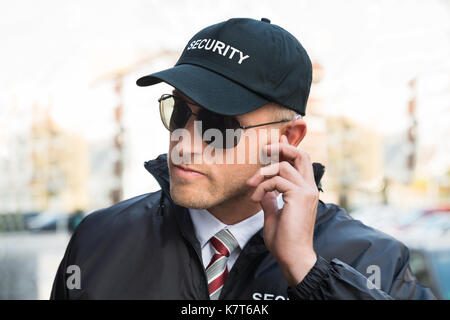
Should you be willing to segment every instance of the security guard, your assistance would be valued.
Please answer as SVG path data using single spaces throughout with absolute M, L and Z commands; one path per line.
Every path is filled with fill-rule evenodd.
M 73 234 L 56 275 L 51 295 L 52 299 L 432 299 L 434 294 L 417 282 L 409 267 L 409 251 L 403 244 L 389 236 L 352 219 L 341 207 L 319 200 L 320 181 L 325 169 L 320 163 L 311 163 L 309 155 L 298 147 L 306 134 L 305 111 L 312 79 L 312 66 L 306 51 L 293 35 L 266 19 L 235 18 L 205 28 L 191 38 L 174 67 L 138 79 L 137 84 L 144 87 L 164 82 L 174 87 L 174 91 L 162 94 L 159 104 L 162 122 L 171 133 L 168 153 L 145 163 L 145 167 L 159 182 L 161 190 L 131 198 L 86 216 Z

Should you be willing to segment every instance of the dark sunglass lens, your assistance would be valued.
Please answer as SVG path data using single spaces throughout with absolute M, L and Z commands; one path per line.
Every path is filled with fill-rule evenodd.
M 239 122 L 234 117 L 224 116 L 210 111 L 203 108 L 199 113 L 197 120 L 202 121 L 202 135 L 205 142 L 209 144 L 215 148 L 219 148 L 223 149 L 228 148 L 233 148 L 239 143 L 241 131 Z M 232 134 L 227 140 L 227 129 L 233 129 L 228 134 L 228 135 Z M 233 130 L 240 130 L 238 132 Z
M 190 115 L 191 115 L 191 111 L 189 107 L 185 101 L 180 98 L 176 97 L 174 97 L 173 108 L 172 114 L 170 120 L 170 131 L 173 131 L 179 128 L 184 128 L 189 119 Z
M 226 130 L 225 133 L 225 148 L 233 148 L 237 146 L 240 140 L 241 135 L 242 133 L 242 129 L 240 128 L 240 124 L 237 119 L 231 116 L 225 116 L 224 119 L 225 128 L 230 129 L 227 134 Z

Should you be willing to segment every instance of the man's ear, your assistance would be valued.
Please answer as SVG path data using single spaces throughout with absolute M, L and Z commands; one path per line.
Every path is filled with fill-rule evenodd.
M 307 127 L 306 122 L 302 119 L 296 119 L 296 120 L 286 123 L 280 131 L 281 135 L 284 135 L 287 137 L 289 144 L 297 147 L 301 141 L 302 141 L 305 136 L 307 131 Z M 281 140 L 281 136 L 280 137 L 280 142 Z

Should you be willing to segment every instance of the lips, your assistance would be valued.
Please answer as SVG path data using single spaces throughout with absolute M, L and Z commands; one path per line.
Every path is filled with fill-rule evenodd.
M 204 174 L 202 172 L 198 171 L 183 165 L 176 165 L 174 166 L 182 170 L 190 172 L 195 172 L 200 174 Z
M 193 178 L 204 176 L 206 175 L 201 172 L 193 169 L 192 169 L 184 165 L 174 165 L 174 170 L 173 170 L 175 174 L 182 178 L 188 179 Z

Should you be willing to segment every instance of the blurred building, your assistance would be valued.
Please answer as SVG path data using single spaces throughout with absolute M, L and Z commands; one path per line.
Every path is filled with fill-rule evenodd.
M 348 209 L 363 204 L 368 204 L 380 202 L 380 195 L 383 179 L 383 140 L 379 133 L 367 127 L 361 125 L 346 117 L 327 117 L 327 145 L 329 169 L 328 172 L 328 180 L 329 188 L 334 192 L 337 197 L 336 202 Z
M 78 209 L 84 209 L 87 205 L 88 199 L 87 190 L 88 168 L 88 160 L 87 145 L 83 138 L 64 131 L 52 120 L 50 113 L 50 107 L 42 108 L 36 105 L 33 108 L 33 119 L 31 129 L 31 143 L 32 147 L 31 158 L 31 164 L 33 168 L 33 173 L 30 182 L 30 190 L 34 207 L 39 210 L 61 211 L 66 212 L 72 212 Z
M 321 89 L 321 82 L 325 73 L 324 67 L 316 61 L 313 65 L 313 79 L 305 119 L 308 130 L 306 135 L 300 146 L 309 153 L 313 162 L 320 162 L 325 165 L 325 174 L 323 178 L 323 184 L 324 192 L 320 196 L 323 201 L 337 203 L 345 207 L 356 205 L 360 203 L 375 202 L 379 201 L 379 194 L 382 183 L 383 152 L 382 143 L 382 137 L 372 129 L 364 127 L 347 117 L 328 115 L 324 108 L 324 94 Z
M 118 185 L 117 174 L 114 174 L 114 164 L 118 158 L 118 152 L 114 147 L 112 139 L 104 139 L 90 143 L 89 151 L 90 174 L 88 183 L 89 203 L 88 211 L 96 210 L 114 203 L 112 190 L 117 190 Z
M 135 81 L 139 77 L 147 73 L 159 63 L 165 66 L 174 64 L 181 52 L 167 49 L 159 49 L 148 52 L 140 59 L 130 64 L 121 66 L 100 76 L 92 82 L 94 88 L 98 88 L 102 85 L 108 84 L 115 103 L 109 106 L 110 113 L 105 115 L 109 122 L 108 127 L 112 127 L 112 134 L 107 138 L 90 142 L 90 164 L 92 172 L 91 179 L 89 183 L 90 193 L 90 210 L 113 204 L 125 199 L 136 195 L 134 177 L 141 177 L 145 170 L 143 166 L 144 161 L 150 160 L 150 158 L 138 158 L 134 155 L 139 153 L 135 148 L 142 149 L 151 148 L 158 143 L 155 132 L 145 140 L 150 140 L 153 144 L 137 144 L 136 141 L 142 141 L 141 123 L 148 127 L 150 122 L 137 111 L 138 107 L 134 104 L 127 102 L 131 100 L 127 94 L 131 86 L 136 89 Z M 140 193 L 152 191 L 144 188 Z M 145 175 L 150 180 L 155 180 L 149 175 Z M 156 119 L 159 124 L 159 114 Z M 146 109 L 151 109 L 147 104 Z M 157 111 L 156 104 L 154 111 Z
M 1 115 L 0 118 L 0 214 L 5 213 L 12 213 L 22 211 L 29 211 L 33 210 L 33 203 L 31 195 L 29 191 L 29 184 L 33 171 L 30 159 L 31 151 L 30 130 L 31 116 L 29 111 L 17 102 L 17 98 L 13 98 L 7 106 L 0 108 Z
M 56 124 L 51 117 L 51 107 L 35 104 L 32 108 L 32 112 L 28 112 L 28 117 L 20 114 L 16 117 L 20 126 L 14 126 L 14 117 L 9 118 L 11 122 L 8 127 L 9 133 L 5 142 L 6 152 L 0 159 L 0 192 L 1 196 L 0 207 L 0 212 L 7 213 L 12 213 L 30 211 L 54 211 L 67 213 L 86 207 L 88 201 L 87 190 L 88 168 L 87 143 L 83 138 L 65 131 Z
M 322 66 L 316 62 L 313 65 L 313 76 L 311 89 L 304 119 L 307 125 L 307 133 L 304 139 L 301 143 L 299 147 L 302 148 L 309 153 L 313 162 L 320 162 L 324 164 L 327 160 L 327 149 L 326 145 L 327 135 L 326 116 L 323 111 L 322 96 L 320 90 L 320 82 L 322 79 L 324 71 Z

